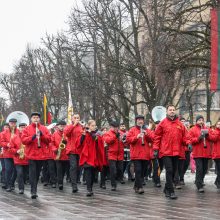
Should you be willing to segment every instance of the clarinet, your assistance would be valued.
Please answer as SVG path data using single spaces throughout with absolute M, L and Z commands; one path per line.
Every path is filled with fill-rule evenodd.
M 142 141 L 141 139 L 142 143 L 141 143 L 143 147 L 145 145 L 144 140 L 144 136 L 142 136 Z M 140 130 L 142 135 L 144 132 L 143 128 L 144 126 L 145 125 L 141 126 L 141 129 Z

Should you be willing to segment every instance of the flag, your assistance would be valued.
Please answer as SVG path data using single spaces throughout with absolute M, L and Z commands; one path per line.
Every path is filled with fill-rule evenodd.
M 44 109 L 44 125 L 46 125 L 47 121 L 47 98 L 45 94 L 44 95 L 43 105 Z
M 68 105 L 67 120 L 67 124 L 71 124 L 71 117 L 73 113 L 73 106 L 71 94 L 70 88 L 70 84 L 68 82 L 68 88 L 69 96 Z
M 219 35 L 220 27 L 220 11 L 217 9 L 211 9 L 211 83 L 210 88 L 212 91 L 216 91 L 220 89 L 220 33 Z
M 4 121 L 4 117 L 2 113 L 0 115 L 0 126 L 2 126 Z
M 53 117 L 52 113 L 48 111 L 47 116 L 47 123 L 48 125 L 52 123 L 52 119 Z

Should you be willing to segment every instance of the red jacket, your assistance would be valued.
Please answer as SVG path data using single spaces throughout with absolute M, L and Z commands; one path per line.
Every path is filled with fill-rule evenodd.
M 2 137 L 1 136 L 3 131 L 1 132 L 0 133 L 0 158 L 4 158 L 3 155 L 3 147 L 1 145 L 1 141 Z
M 121 134 L 119 139 L 117 139 L 116 134 L 113 129 L 111 129 L 103 135 L 103 139 L 104 141 L 108 146 L 108 160 L 123 160 L 124 158 L 124 145 L 122 141 L 121 140 Z
M 33 123 L 32 123 L 23 130 L 21 138 L 24 145 L 26 145 L 26 155 L 29 160 L 46 160 L 48 157 L 48 149 L 47 149 L 49 145 L 51 136 L 47 128 L 44 126 L 40 124 L 38 124 L 38 128 L 42 133 L 41 137 L 40 135 L 40 140 L 41 148 L 38 148 L 37 139 L 36 137 L 33 141 L 32 138 L 34 134 L 35 136 L 36 132 L 36 125 Z
M 13 158 L 14 156 L 14 154 L 11 148 L 12 148 L 11 139 L 11 133 L 10 129 L 6 129 L 8 130 L 3 131 L 1 135 L 1 145 L 3 148 L 3 158 Z M 19 135 L 19 131 L 16 127 L 14 134 L 15 135 Z M 8 145 L 9 143 L 9 147 Z
M 15 135 L 12 139 L 11 141 L 12 145 L 12 151 L 14 154 L 14 164 L 17 165 L 28 165 L 28 161 L 25 155 L 24 159 L 20 159 L 19 156 L 20 155 L 16 152 L 21 148 L 22 143 L 21 140 L 21 134 L 19 131 L 19 135 Z
M 184 125 L 180 122 L 178 118 L 173 119 L 175 120 L 168 119 L 170 118 L 166 118 L 160 122 L 155 131 L 155 135 L 153 147 L 154 150 L 159 150 L 159 156 L 160 158 L 166 156 L 181 156 L 183 149 L 181 148 L 185 148 L 186 142 L 186 129 Z
M 144 137 L 144 145 L 142 145 L 142 138 L 137 138 L 137 135 L 140 134 L 140 127 L 136 126 L 133 126 L 129 131 L 126 139 L 128 144 L 130 144 L 130 154 L 131 160 L 149 160 L 151 159 L 150 150 L 151 147 L 149 143 L 151 142 L 152 144 L 154 137 L 154 133 L 150 130 L 145 128 L 146 134 Z
M 192 127 L 188 133 L 188 140 L 191 145 L 192 143 L 193 149 L 192 154 L 194 159 L 195 158 L 211 158 L 211 142 L 214 138 L 213 133 L 209 128 L 209 134 L 207 138 L 206 137 L 206 142 L 207 148 L 204 148 L 204 140 L 199 140 L 199 136 L 201 135 L 201 127 L 199 125 L 195 125 L 193 128 Z M 202 129 L 207 129 L 205 126 Z
M 61 142 L 63 136 L 63 132 L 59 130 L 57 131 L 52 135 L 51 140 L 51 148 L 53 152 L 53 158 L 56 159 L 58 149 Z M 60 161 L 61 160 L 69 160 L 69 158 L 66 153 L 66 148 L 64 148 L 61 153 Z M 66 141 L 65 135 L 64 138 Z
M 79 137 L 78 140 L 77 148 L 80 148 L 80 153 L 81 151 L 79 165 L 82 166 L 86 164 L 90 165 L 91 166 L 99 168 L 99 170 L 101 170 L 103 165 L 104 144 L 104 143 L 101 136 L 99 135 L 96 136 L 96 140 L 94 139 L 93 138 L 91 133 L 90 132 L 86 132 L 86 134 L 82 143 L 80 142 L 82 136 Z
M 213 143 L 214 141 L 213 145 L 212 154 L 212 159 L 220 159 L 220 129 L 217 128 L 213 131 L 211 131 L 213 135 Z
M 75 126 L 71 124 L 71 125 L 66 126 L 66 128 L 64 130 L 64 134 L 67 138 L 66 154 L 68 155 L 71 154 L 79 154 L 81 153 L 77 150 L 76 146 L 76 143 L 78 139 L 81 135 L 83 131 L 82 125 L 78 124 Z

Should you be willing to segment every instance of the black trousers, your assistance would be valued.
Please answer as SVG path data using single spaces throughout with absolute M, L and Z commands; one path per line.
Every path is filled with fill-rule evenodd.
M 133 160 L 134 164 L 135 178 L 134 188 L 137 188 L 138 189 L 143 187 L 144 178 L 146 173 L 146 171 L 149 161 L 145 160 Z
M 164 190 L 170 193 L 173 193 L 174 192 L 173 181 L 176 171 L 178 168 L 178 164 L 179 158 L 176 156 L 167 156 L 163 157 L 163 163 L 166 170 L 166 179 L 165 188 Z
M 1 163 L 2 170 L 1 173 L 1 184 L 2 182 L 4 186 L 6 184 L 5 173 L 5 165 L 4 158 L 2 158 L 0 159 Z
M 84 166 L 85 178 L 85 179 L 87 187 L 87 191 L 92 192 L 93 185 L 95 177 L 95 168 L 91 166 L 86 166 L 85 168 Z
M 14 187 L 15 182 L 16 178 L 16 169 L 14 163 L 13 158 L 6 158 L 4 159 L 5 167 L 5 180 L 6 186 L 7 188 Z
M 215 182 L 216 186 L 220 187 L 220 159 L 215 159 L 214 162 L 215 160 L 215 164 L 216 172 L 217 176 Z
M 36 194 L 37 192 L 37 186 L 39 179 L 40 174 L 42 166 L 43 166 L 43 161 L 41 160 L 29 160 L 29 176 L 31 187 L 31 194 Z
M 77 182 L 80 170 L 79 165 L 79 155 L 75 154 L 70 154 L 69 159 L 70 157 L 70 175 L 72 186 L 76 187 L 77 186 Z
M 57 180 L 59 185 L 63 185 L 64 176 L 67 171 L 67 170 L 69 167 L 69 161 L 65 160 L 57 160 L 56 163 L 57 176 Z
M 185 160 L 180 160 L 179 163 L 178 168 L 180 181 L 184 181 L 184 176 L 189 166 L 190 162 L 190 151 L 186 151 L 185 154 Z
M 24 190 L 24 183 L 27 177 L 28 171 L 28 165 L 16 165 L 17 176 L 18 186 L 19 190 Z
M 195 184 L 196 182 L 197 189 L 199 189 L 203 187 L 204 178 L 207 172 L 208 168 L 208 160 L 210 159 L 206 158 L 194 158 L 196 165 L 196 177 Z
M 123 180 L 123 159 L 122 161 L 110 160 L 109 159 L 109 163 L 110 175 L 111 183 L 112 187 L 116 187 L 117 183 L 116 185 L 116 178 L 117 176 L 119 181 Z
M 100 185 L 105 185 L 105 182 L 107 178 L 108 170 L 109 172 L 109 167 L 107 166 L 103 166 L 101 173 L 101 181 Z
M 152 178 L 154 183 L 156 184 L 160 183 L 160 175 L 162 171 L 163 167 L 163 161 L 160 157 L 159 159 L 152 159 L 152 164 L 153 174 Z
M 54 160 L 50 159 L 51 160 L 45 160 L 43 163 L 43 171 L 42 169 L 43 181 L 44 183 L 48 183 L 55 184 L 56 182 L 56 165 Z

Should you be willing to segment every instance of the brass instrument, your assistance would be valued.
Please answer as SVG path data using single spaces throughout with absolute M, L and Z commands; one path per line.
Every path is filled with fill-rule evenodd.
M 36 123 L 36 132 L 37 144 L 38 148 L 41 148 L 40 136 L 40 132 L 38 128 L 38 124 L 36 121 L 35 125 Z
M 59 145 L 58 151 L 56 156 L 56 160 L 59 160 L 61 156 L 62 151 L 66 148 L 66 144 L 64 142 L 64 135 L 62 135 L 62 137 L 61 141 Z
M 25 145 L 21 144 L 19 151 L 19 159 L 24 159 L 25 155 Z

